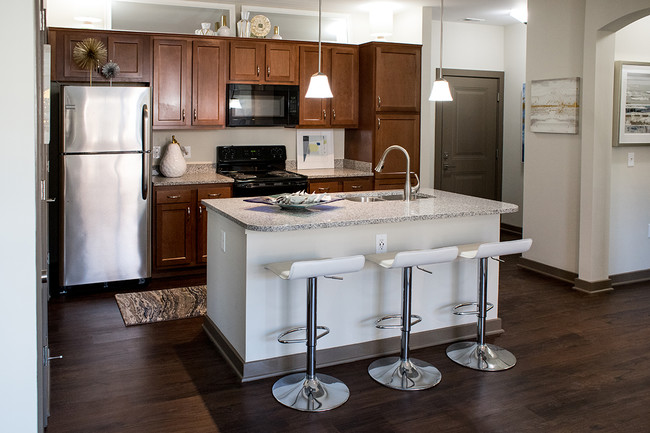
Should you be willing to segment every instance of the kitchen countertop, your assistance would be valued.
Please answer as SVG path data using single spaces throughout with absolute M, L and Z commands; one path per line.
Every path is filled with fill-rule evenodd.
M 403 201 L 356 202 L 343 199 L 330 204 L 315 206 L 305 210 L 285 210 L 275 205 L 247 202 L 240 198 L 202 200 L 207 208 L 222 215 L 248 230 L 267 232 L 274 232 L 348 226 L 450 218 L 513 213 L 518 211 L 518 206 L 512 204 L 430 189 L 422 188 L 420 193 L 434 195 L 434 198 L 420 199 L 407 203 Z M 369 196 L 381 194 L 402 194 L 399 190 L 392 191 L 342 194 L 332 194 L 333 197 L 358 196 Z
M 158 175 L 152 176 L 152 181 L 154 186 L 192 185 L 203 184 L 219 184 L 217 183 L 229 184 L 233 184 L 233 179 L 229 177 L 218 174 L 215 172 L 188 172 L 182 176 L 174 178 L 159 176 Z
M 310 179 L 327 178 L 363 177 L 373 176 L 373 173 L 350 168 L 325 168 L 321 169 L 290 169 L 290 171 L 306 176 Z

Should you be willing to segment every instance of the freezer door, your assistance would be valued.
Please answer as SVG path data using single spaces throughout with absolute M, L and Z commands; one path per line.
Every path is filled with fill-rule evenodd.
M 150 205 L 142 197 L 142 183 L 143 154 L 102 154 L 98 155 L 63 155 L 63 219 L 63 240 L 61 286 L 144 278 L 150 277 Z
M 104 152 L 149 151 L 144 144 L 144 135 L 149 125 L 143 120 L 145 106 L 150 106 L 149 99 L 149 87 L 98 87 L 64 86 L 63 91 L 64 140 L 61 149 L 63 153 L 85 153 Z

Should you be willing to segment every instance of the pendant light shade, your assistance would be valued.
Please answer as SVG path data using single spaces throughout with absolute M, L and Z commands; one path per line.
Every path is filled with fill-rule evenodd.
M 305 97 L 308 98 L 331 98 L 333 97 L 327 76 L 321 72 L 321 61 L 322 57 L 321 48 L 321 0 L 319 0 L 319 12 L 318 17 L 319 27 L 318 34 L 319 32 L 318 40 L 319 44 L 318 61 L 318 72 L 312 75 Z
M 448 82 L 443 79 L 442 75 L 443 41 L 443 18 L 444 0 L 441 0 L 440 25 L 440 57 L 439 76 L 434 82 L 429 99 L 431 101 L 451 101 L 453 100 Z

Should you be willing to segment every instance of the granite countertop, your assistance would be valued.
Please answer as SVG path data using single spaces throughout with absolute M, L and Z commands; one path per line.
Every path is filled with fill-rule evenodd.
M 319 169 L 291 169 L 290 171 L 306 176 L 310 179 L 327 178 L 361 177 L 373 176 L 373 173 L 351 168 L 323 168 Z
M 173 178 L 165 177 L 161 175 L 156 175 L 152 176 L 152 181 L 155 186 L 189 185 L 200 184 L 215 184 L 219 183 L 228 184 L 233 184 L 233 179 L 213 172 L 214 173 L 187 173 L 180 177 Z
M 285 210 L 275 205 L 247 202 L 240 198 L 202 200 L 208 209 L 224 216 L 248 230 L 268 232 L 273 232 L 374 224 L 462 217 L 511 213 L 519 211 L 517 205 L 424 188 L 419 193 L 433 195 L 433 198 L 419 199 L 408 203 L 401 201 L 356 202 L 348 200 L 341 200 L 325 205 L 315 206 L 305 210 Z M 381 194 L 402 194 L 399 190 L 381 192 L 375 191 L 363 193 L 332 194 L 333 197 L 358 196 L 369 196 Z

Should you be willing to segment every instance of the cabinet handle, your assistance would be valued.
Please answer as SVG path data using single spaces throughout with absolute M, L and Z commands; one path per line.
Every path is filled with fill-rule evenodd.
M 185 122 L 185 110 L 183 107 L 182 112 L 182 121 Z
M 381 108 L 381 98 L 382 97 L 378 96 L 378 108 Z
M 381 125 L 381 120 L 382 119 L 378 118 L 378 129 L 380 129 Z
M 329 192 L 330 190 L 330 188 L 328 187 L 319 187 L 318 190 L 320 192 Z
M 258 64 L 257 69 L 257 75 L 259 78 L 260 72 L 260 68 Z
M 326 119 L 326 110 L 323 110 L 323 118 Z
M 267 69 L 267 77 L 270 77 L 270 66 L 268 66 Z
M 188 205 L 187 210 L 187 214 L 190 215 L 191 213 L 191 209 Z
M 335 119 L 336 119 L 336 116 L 335 111 L 336 110 L 332 109 L 332 114 L 333 114 L 332 118 Z
M 353 185 L 350 187 L 354 190 L 362 189 L 362 185 Z
M 199 216 L 202 217 L 203 212 L 203 208 L 200 204 L 198 207 L 199 211 Z
M 181 197 L 180 195 L 170 195 L 166 197 L 169 199 L 177 199 Z
M 194 108 L 193 113 L 193 117 L 196 122 L 197 119 L 197 110 L 198 109 Z
M 210 193 L 209 192 L 208 197 L 211 197 L 216 198 L 221 197 L 222 193 Z

